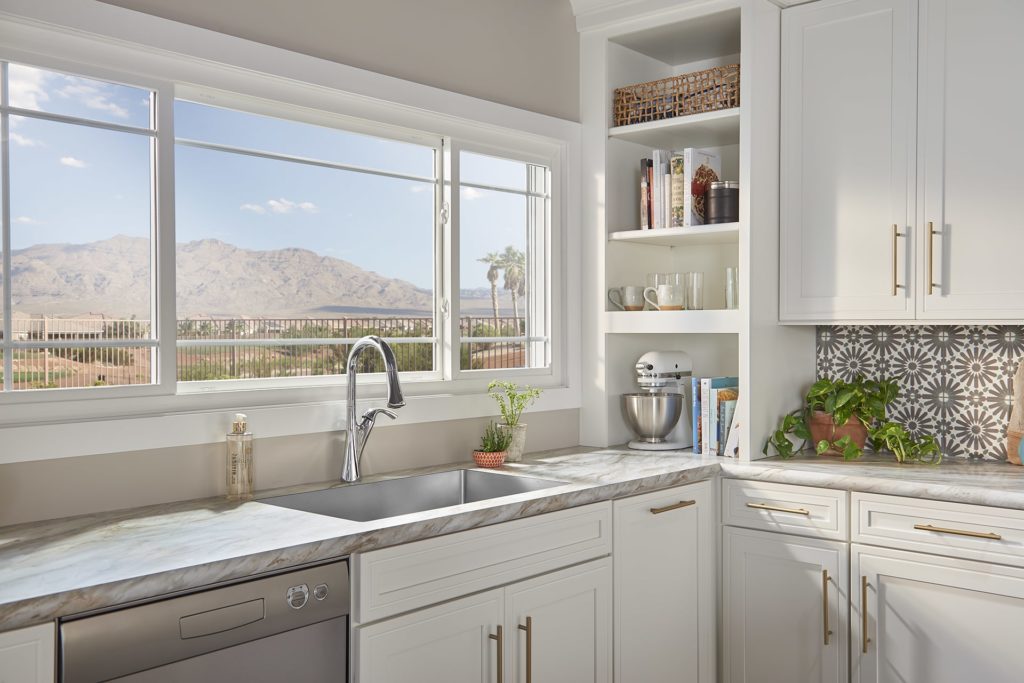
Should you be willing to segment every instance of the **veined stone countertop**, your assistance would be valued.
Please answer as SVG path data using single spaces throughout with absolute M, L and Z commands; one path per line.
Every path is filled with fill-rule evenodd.
M 503 468 L 505 472 L 565 481 L 564 485 L 502 498 L 367 522 L 355 522 L 253 502 L 233 503 L 217 498 L 138 508 L 0 528 L 0 631 L 4 630 L 313 562 L 577 506 L 722 476 L 989 505 L 1024 510 L 1024 469 L 994 462 L 947 461 L 938 466 L 898 465 L 888 459 L 874 457 L 849 464 L 838 459 L 803 456 L 787 461 L 775 459 L 748 464 L 720 458 L 703 458 L 686 453 L 643 453 L 635 451 L 576 448 L 537 454 Z M 465 463 L 365 477 L 369 481 L 468 467 Z M 328 483 L 260 493 L 260 497 L 345 485 Z

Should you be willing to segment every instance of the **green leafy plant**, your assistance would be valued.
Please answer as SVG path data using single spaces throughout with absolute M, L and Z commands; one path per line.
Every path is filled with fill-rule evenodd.
M 521 388 L 513 382 L 494 380 L 489 383 L 488 388 L 489 395 L 497 402 L 503 419 L 506 426 L 511 427 L 518 425 L 522 412 L 532 404 L 541 394 L 541 390 L 527 386 Z
M 849 383 L 842 380 L 822 379 L 814 383 L 806 394 L 804 407 L 785 415 L 776 429 L 766 441 L 763 451 L 767 456 L 771 447 L 783 459 L 792 457 L 796 450 L 790 435 L 799 439 L 801 451 L 812 438 L 810 424 L 813 413 L 818 410 L 829 414 L 837 427 L 845 425 L 852 419 L 860 422 L 867 430 L 868 442 L 875 451 L 885 450 L 893 453 L 898 462 L 917 461 L 929 463 L 941 462 L 941 451 L 934 437 L 927 434 L 915 440 L 903 426 L 887 419 L 887 408 L 899 395 L 898 379 L 892 378 L 875 381 L 859 376 Z M 818 454 L 831 450 L 838 452 L 848 461 L 862 456 L 863 450 L 850 436 L 846 435 L 832 441 L 823 438 L 813 445 Z
M 512 440 L 512 435 L 510 430 L 492 421 L 488 425 L 485 429 L 478 451 L 491 453 L 496 452 L 502 452 L 507 450 Z

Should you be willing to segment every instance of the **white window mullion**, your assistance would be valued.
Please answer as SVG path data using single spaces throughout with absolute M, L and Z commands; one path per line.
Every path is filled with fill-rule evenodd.
M 445 235 L 444 256 L 446 260 L 444 294 L 449 302 L 447 319 L 445 321 L 445 338 L 444 347 L 447 363 L 445 379 L 457 379 L 461 372 L 461 349 L 462 345 L 460 325 L 461 315 L 460 253 L 459 242 L 460 211 L 459 190 L 459 147 L 456 141 L 448 140 L 446 147 L 443 183 L 445 198 L 449 209 Z
M 0 164 L 0 175 L 2 179 L 2 223 L 0 245 L 3 266 L 2 289 L 3 295 L 1 305 L 3 321 L 3 341 L 0 347 L 3 353 L 3 383 L 2 390 L 6 392 L 11 390 L 13 381 L 13 361 L 11 343 L 12 317 L 10 231 L 11 216 L 10 207 L 10 167 L 9 158 L 10 146 L 8 101 L 8 64 L 4 61 L 0 66 L 0 79 L 2 79 L 2 98 L 0 104 L 3 109 L 0 115 Z
M 153 366 L 157 371 L 155 381 L 161 388 L 161 393 L 174 394 L 176 382 L 176 257 L 174 170 L 175 143 L 173 121 L 174 94 L 172 85 L 164 85 L 155 89 L 153 113 L 156 135 L 154 139 L 155 163 L 153 189 L 153 234 L 151 239 L 153 267 L 150 274 L 153 279 L 151 309 L 154 313 L 154 334 L 159 346 L 153 352 Z

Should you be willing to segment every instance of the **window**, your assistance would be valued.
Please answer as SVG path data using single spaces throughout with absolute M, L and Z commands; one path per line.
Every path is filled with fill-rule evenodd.
M 154 201 L 156 124 L 152 91 L 11 63 L 2 63 L 2 108 L 4 188 L 3 227 L 2 330 L 3 392 L 37 389 L 75 389 L 113 385 L 147 385 L 156 382 L 157 337 L 154 322 Z
M 10 198 L 3 210 L 2 346 L 4 392 L 145 385 L 160 393 L 337 384 L 353 340 L 374 333 L 391 341 L 406 381 L 489 380 L 496 370 L 531 374 L 552 374 L 551 159 L 534 151 L 516 151 L 514 136 L 500 137 L 499 144 L 458 134 L 429 133 L 276 102 L 183 88 L 173 102 L 166 92 L 11 63 L 3 67 L 4 196 Z M 365 353 L 360 372 L 381 372 L 380 359 Z M 175 209 L 161 222 L 158 205 Z

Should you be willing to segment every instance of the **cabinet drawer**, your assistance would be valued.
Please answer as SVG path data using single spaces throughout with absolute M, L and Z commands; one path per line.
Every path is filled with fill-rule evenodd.
M 353 558 L 354 576 L 354 622 L 366 623 L 570 565 L 610 554 L 612 549 L 611 502 L 606 502 L 508 522 L 360 554 Z
M 837 540 L 848 540 L 847 509 L 848 493 L 844 491 L 782 484 L 731 479 L 722 479 L 722 524 Z
M 852 493 L 852 538 L 854 542 L 1020 566 L 1024 566 L 1024 511 L 1012 510 L 975 505 L 864 493 Z

